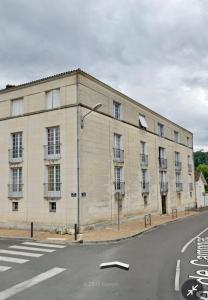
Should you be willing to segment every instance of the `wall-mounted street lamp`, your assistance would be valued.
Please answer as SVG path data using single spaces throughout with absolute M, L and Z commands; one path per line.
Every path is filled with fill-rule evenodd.
M 81 116 L 81 128 L 84 128 L 84 120 L 88 115 L 94 111 L 96 111 L 103 105 L 100 103 L 96 104 L 95 106 L 90 109 L 90 111 L 88 111 L 85 115 Z
M 82 115 L 80 115 L 80 107 L 81 106 L 77 105 L 77 233 L 80 233 L 80 127 L 83 128 L 84 128 L 84 120 L 91 112 L 96 111 L 103 105 L 101 103 L 97 103 L 96 105 L 91 108 L 90 109 L 86 114 Z

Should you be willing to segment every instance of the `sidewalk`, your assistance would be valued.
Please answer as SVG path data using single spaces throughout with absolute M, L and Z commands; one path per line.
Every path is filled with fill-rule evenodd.
M 172 215 L 152 215 L 152 225 L 145 228 L 144 220 L 129 221 L 129 222 L 124 224 L 120 224 L 120 231 L 117 225 L 109 226 L 105 228 L 98 229 L 92 230 L 87 230 L 83 231 L 83 242 L 104 242 L 122 239 L 137 235 L 154 227 L 165 223 L 195 215 L 200 213 L 200 211 L 190 211 L 189 215 L 185 216 L 185 211 L 179 212 L 177 218 L 172 219 Z M 62 234 L 53 233 L 45 231 L 34 231 L 33 235 L 33 239 L 39 241 L 51 242 L 58 243 L 74 243 L 74 236 L 68 234 L 60 235 Z M 0 228 L 0 237 L 21 238 L 30 238 L 30 230 L 22 230 L 8 229 Z

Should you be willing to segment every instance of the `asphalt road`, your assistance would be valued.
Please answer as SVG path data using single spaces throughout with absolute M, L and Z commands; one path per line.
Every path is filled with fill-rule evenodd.
M 181 297 L 181 290 L 177 291 L 177 284 L 179 289 L 187 279 L 189 275 L 195 276 L 198 269 L 206 269 L 208 274 L 208 266 L 203 268 L 190 264 L 190 260 L 196 259 L 196 240 L 189 244 L 186 243 L 208 227 L 208 212 L 199 215 L 190 217 L 183 220 L 162 226 L 133 239 L 110 245 L 93 245 L 67 246 L 63 248 L 51 247 L 47 245 L 35 245 L 25 244 L 25 241 L 0 239 L 0 300 L 8 299 L 23 300 L 41 300 L 45 299 L 56 300 L 87 300 L 126 299 L 131 300 L 146 299 L 171 300 L 190 299 Z M 100 269 L 99 264 L 112 261 L 118 261 L 130 264 L 129 271 L 117 268 Z M 208 229 L 201 236 L 208 237 Z M 180 251 L 187 244 L 184 253 Z M 181 261 L 178 266 L 176 273 L 177 261 Z M 11 267 L 8 270 L 2 267 Z

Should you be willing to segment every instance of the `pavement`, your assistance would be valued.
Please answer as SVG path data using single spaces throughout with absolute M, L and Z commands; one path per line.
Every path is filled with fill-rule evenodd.
M 189 214 L 185 216 L 185 211 L 177 212 L 177 218 L 175 217 L 173 218 L 171 214 L 161 215 L 151 215 L 151 225 L 148 224 L 145 228 L 144 218 L 137 220 L 130 220 L 126 222 L 119 225 L 110 225 L 106 227 L 96 228 L 92 230 L 88 230 L 86 229 L 82 231 L 82 239 L 84 243 L 99 243 L 117 241 L 130 238 L 138 235 L 157 226 L 170 222 L 177 221 L 203 212 L 200 211 L 189 211 Z M 33 240 L 60 243 L 74 244 L 74 235 L 70 234 L 58 234 L 54 232 L 34 230 L 33 235 Z M 23 238 L 30 239 L 30 230 L 10 229 L 0 228 L 0 237 Z M 34 226 L 35 229 L 35 223 Z
M 0 300 L 8 299 L 19 300 L 40 300 L 44 299 L 57 300 L 102 300 L 106 299 L 155 300 L 167 300 L 198 299 L 187 296 L 184 298 L 181 294 L 181 288 L 190 276 L 203 277 L 205 282 L 208 277 L 208 266 L 201 267 L 191 264 L 190 261 L 196 260 L 197 250 L 196 237 L 200 235 L 205 238 L 208 233 L 208 211 L 174 222 L 170 222 L 163 226 L 156 227 L 134 238 L 115 243 L 88 245 L 65 245 L 28 241 L 20 239 L 12 239 L 4 238 L 0 239 Z M 128 270 L 116 267 L 101 269 L 99 264 L 117 261 L 130 265 Z M 189 293 L 188 286 L 184 292 Z M 203 276 L 198 274 L 201 269 Z M 192 291 L 192 285 L 189 290 Z

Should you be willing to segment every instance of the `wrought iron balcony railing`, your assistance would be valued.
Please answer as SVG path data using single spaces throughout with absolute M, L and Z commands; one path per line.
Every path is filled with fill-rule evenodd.
M 44 197 L 47 198 L 61 198 L 61 183 L 57 182 L 53 183 L 44 183 Z
M 167 159 L 159 157 L 159 165 L 160 169 L 167 169 Z
M 125 182 L 121 181 L 116 181 L 114 182 L 115 192 L 118 192 L 124 194 L 125 192 Z
M 9 163 L 21 163 L 23 160 L 23 148 L 12 148 L 14 149 L 10 149 L 8 150 L 9 158 Z
M 56 160 L 61 158 L 60 147 L 61 149 L 61 144 L 59 143 L 55 144 L 47 145 L 44 146 L 44 159 L 49 160 Z
M 168 182 L 160 182 L 160 192 L 163 193 L 167 193 L 168 191 Z
M 8 197 L 11 198 L 22 198 L 23 196 L 23 184 L 8 184 Z
M 148 165 L 148 155 L 144 154 L 140 154 L 140 163 L 142 167 L 147 167 Z
M 124 150 L 117 148 L 113 148 L 114 154 L 114 161 L 117 162 L 124 162 Z

